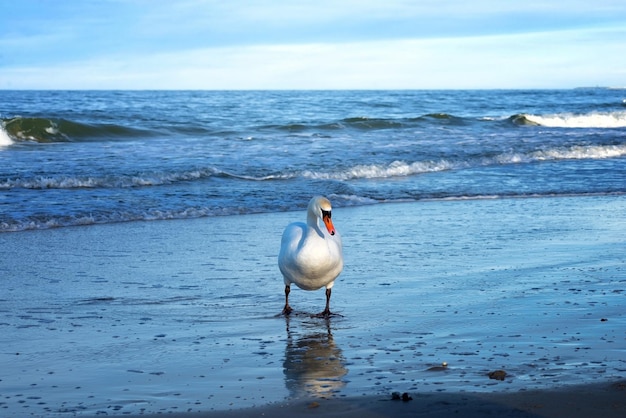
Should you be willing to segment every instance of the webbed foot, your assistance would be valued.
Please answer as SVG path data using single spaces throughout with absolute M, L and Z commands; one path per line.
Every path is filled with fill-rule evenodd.
M 286 316 L 290 315 L 293 310 L 289 305 L 285 305 L 285 306 L 281 314 Z
M 317 318 L 321 318 L 328 319 L 331 317 L 335 317 L 340 316 L 338 317 L 343 317 L 343 315 L 332 312 L 328 309 L 326 309 L 318 314 L 312 315 L 312 317 Z

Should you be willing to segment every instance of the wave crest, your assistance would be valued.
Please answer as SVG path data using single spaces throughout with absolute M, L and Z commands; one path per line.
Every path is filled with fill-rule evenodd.
M 453 164 L 443 160 L 437 162 L 429 161 L 408 163 L 403 161 L 395 161 L 387 165 L 374 164 L 368 165 L 358 165 L 342 171 L 327 172 L 303 171 L 302 177 L 313 179 L 340 180 L 367 179 L 398 177 L 404 177 L 419 174 L 447 170 L 453 168 Z
M 181 172 L 166 172 L 144 173 L 135 175 L 115 176 L 103 176 L 99 177 L 91 176 L 37 176 L 29 178 L 20 178 L 0 180 L 0 189 L 10 189 L 14 188 L 33 189 L 67 189 L 90 188 L 126 188 L 135 187 L 156 186 L 185 181 L 192 181 L 207 178 L 218 175 L 228 175 L 214 168 L 203 168 Z
M 6 131 L 4 122 L 0 123 L 0 147 L 8 146 L 13 144 L 13 142 Z
M 616 145 L 594 146 L 574 146 L 563 149 L 551 149 L 538 151 L 531 153 L 532 158 L 539 160 L 575 159 L 596 159 L 617 158 L 626 156 L 626 145 Z
M 451 170 L 459 170 L 473 167 L 497 165 L 504 165 L 528 163 L 540 161 L 574 160 L 617 158 L 626 156 L 626 145 L 578 145 L 570 147 L 554 148 L 524 152 L 515 152 L 503 153 L 488 157 L 479 157 L 461 160 L 418 161 L 414 162 L 396 161 L 386 164 L 355 165 L 344 170 L 327 172 L 304 170 L 300 175 L 305 178 L 320 180 L 342 180 L 379 179 L 395 177 L 402 177 Z
M 300 177 L 305 179 L 346 181 L 364 179 L 380 179 L 410 176 L 452 170 L 460 170 L 473 167 L 530 163 L 538 161 L 545 161 L 620 158 L 626 156 L 626 144 L 618 145 L 580 145 L 542 149 L 525 152 L 506 152 L 487 157 L 479 156 L 462 159 L 446 159 L 408 162 L 397 160 L 390 163 L 370 164 L 360 164 L 337 170 L 318 170 L 288 171 L 265 175 L 249 175 L 232 173 L 213 167 L 196 168 L 185 171 L 137 173 L 133 175 L 104 176 L 37 176 L 0 179 L 0 190 L 17 188 L 32 189 L 121 188 L 144 187 L 165 185 L 181 182 L 191 182 L 214 177 L 231 178 L 248 181 L 282 181 Z
M 106 138 L 129 137 L 145 136 L 150 133 L 140 129 L 111 124 L 86 124 L 64 119 L 52 119 L 36 117 L 15 117 L 15 118 L 3 120 L 2 124 L 5 133 L 10 141 L 30 141 L 40 143 L 67 142 L 77 141 L 96 138 Z M 0 136 L 0 144 L 2 144 L 2 139 Z
M 626 127 L 626 111 L 618 111 L 616 112 L 595 112 L 584 114 L 575 114 L 571 113 L 539 115 L 529 114 L 520 114 L 512 116 L 510 119 L 513 123 L 520 125 L 531 125 L 560 128 L 619 128 Z

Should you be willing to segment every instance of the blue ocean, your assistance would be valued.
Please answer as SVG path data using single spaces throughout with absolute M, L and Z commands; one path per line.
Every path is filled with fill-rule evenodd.
M 337 207 L 404 201 L 605 195 L 626 193 L 626 89 L 585 88 L 568 90 L 393 91 L 0 91 L 0 232 L 7 232 L 131 221 L 148 221 L 298 210 L 304 209 L 312 194 L 327 195 Z

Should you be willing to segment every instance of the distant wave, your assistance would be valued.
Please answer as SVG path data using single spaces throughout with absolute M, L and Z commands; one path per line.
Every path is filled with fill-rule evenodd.
M 58 142 L 76 142 L 141 138 L 162 134 L 179 135 L 242 135 L 247 138 L 255 130 L 274 130 L 292 132 L 318 132 L 344 130 L 371 131 L 417 127 L 440 126 L 464 126 L 476 123 L 499 123 L 503 120 L 507 120 L 515 125 L 523 125 L 568 128 L 619 128 L 626 127 L 626 111 L 613 111 L 611 112 L 595 112 L 584 114 L 573 114 L 567 113 L 538 115 L 522 113 L 503 118 L 490 116 L 478 117 L 461 117 L 446 113 L 431 113 L 413 117 L 387 118 L 351 117 L 323 123 L 303 122 L 245 128 L 247 132 L 225 132 L 215 131 L 201 124 L 180 126 L 176 125 L 159 127 L 159 133 L 153 130 L 106 123 L 84 123 L 61 118 L 25 117 L 17 117 L 0 120 L 0 146 L 8 146 L 17 142 L 51 143 Z
M 399 118 L 379 118 L 357 117 L 347 118 L 333 124 L 323 125 L 329 127 L 353 128 L 363 130 L 372 130 L 398 128 L 418 124 L 443 124 L 447 125 L 454 124 L 463 124 L 467 119 L 455 116 L 447 113 L 429 113 L 417 117 Z
M 243 132 L 212 131 L 208 126 L 199 125 L 165 125 L 161 127 L 159 132 L 114 124 L 100 123 L 96 124 L 88 124 L 61 118 L 25 117 L 14 117 L 14 118 L 0 120 L 0 146 L 6 146 L 18 142 L 52 143 L 59 142 L 78 142 L 114 139 L 126 139 L 141 138 L 159 134 L 204 136 L 209 135 L 227 136 L 240 134 L 249 138 L 250 131 Z M 254 130 L 274 130 L 292 132 L 316 132 L 335 131 L 348 129 L 360 131 L 373 131 L 389 129 L 400 129 L 413 126 L 426 125 L 462 125 L 468 122 L 477 120 L 472 118 L 468 119 L 445 113 L 432 113 L 415 117 L 393 118 L 350 117 L 325 123 L 302 122 L 277 125 L 269 125 L 247 128 Z
M 320 124 L 297 123 L 268 127 L 294 132 L 352 129 L 364 131 L 390 129 L 400 129 L 415 126 L 464 126 L 476 123 L 501 123 L 504 119 L 516 125 L 522 125 L 567 128 L 619 128 L 626 127 L 626 111 L 611 111 L 609 112 L 594 112 L 583 114 L 568 113 L 539 115 L 524 113 L 516 114 L 506 117 L 483 116 L 479 117 L 462 117 L 447 113 L 430 113 L 414 117 L 392 118 L 351 117 L 328 123 Z
M 523 125 L 568 128 L 617 128 L 626 127 L 626 111 L 612 111 L 610 112 L 594 112 L 583 114 L 575 114 L 571 113 L 536 115 L 524 113 L 516 114 L 506 117 L 483 116 L 479 117 L 462 117 L 447 113 L 431 113 L 413 117 L 391 118 L 351 117 L 323 124 L 301 123 L 292 123 L 284 125 L 269 126 L 263 127 L 294 132 L 352 129 L 366 131 L 389 129 L 400 129 L 415 126 L 463 126 L 475 123 L 499 123 L 504 120 L 511 122 L 515 125 Z
M 595 112 L 584 114 L 574 114 L 570 113 L 538 115 L 528 114 L 522 114 L 514 115 L 509 119 L 514 123 L 520 125 L 531 125 L 562 128 L 619 128 L 626 127 L 626 111 L 616 111 L 614 112 Z
M 275 129 L 283 131 L 295 132 L 316 131 L 333 131 L 345 129 L 352 129 L 362 131 L 372 131 L 388 129 L 399 129 L 419 125 L 461 125 L 467 122 L 476 120 L 477 119 L 459 117 L 445 113 L 432 113 L 414 117 L 390 118 L 380 118 L 360 116 L 358 117 L 349 117 L 339 120 L 321 124 L 315 123 L 291 123 L 283 125 L 277 125 L 263 126 L 262 129 Z
M 80 141 L 82 140 L 102 138 L 118 138 L 144 136 L 151 135 L 149 131 L 112 124 L 86 124 L 64 119 L 52 119 L 36 117 L 17 117 L 9 119 L 4 119 L 2 122 L 3 132 L 0 136 L 0 146 L 8 139 L 11 142 L 4 145 L 8 145 L 16 141 L 28 141 L 41 143 L 64 142 Z

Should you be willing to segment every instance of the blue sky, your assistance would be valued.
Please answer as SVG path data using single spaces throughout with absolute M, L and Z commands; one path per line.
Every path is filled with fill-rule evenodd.
M 517 1 L 495 0 L 317 0 L 313 1 L 285 0 L 0 0 L 0 89 L 426 89 L 449 88 L 566 88 L 584 86 L 626 87 L 626 0 L 536 0 Z

